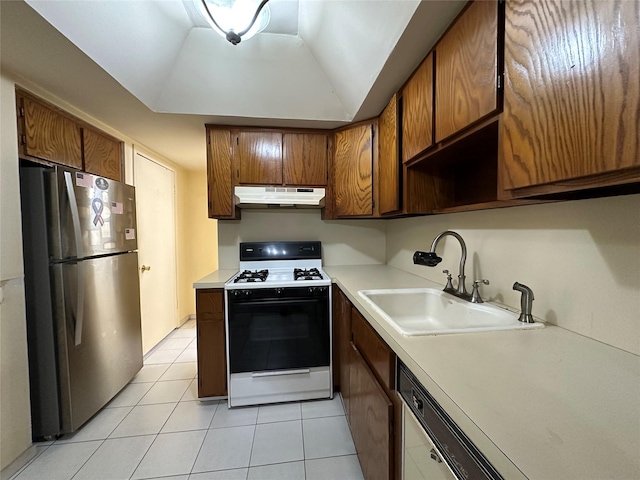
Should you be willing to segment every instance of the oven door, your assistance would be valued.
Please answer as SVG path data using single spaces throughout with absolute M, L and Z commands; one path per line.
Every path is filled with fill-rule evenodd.
M 231 289 L 227 290 L 227 303 L 226 320 L 229 391 L 228 400 L 231 407 L 324 398 L 333 398 L 331 355 L 331 289 L 327 286 L 310 287 Z
M 266 288 L 256 288 L 244 290 L 227 290 L 227 321 L 229 373 L 289 371 L 330 365 L 331 339 L 330 288 L 325 286 L 315 287 Z

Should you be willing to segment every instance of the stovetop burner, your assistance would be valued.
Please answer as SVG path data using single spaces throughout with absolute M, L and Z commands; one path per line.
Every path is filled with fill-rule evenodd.
M 294 281 L 303 280 L 319 280 L 324 278 L 317 268 L 303 269 L 298 268 L 294 268 Z
M 256 271 L 245 270 L 238 275 L 234 280 L 234 283 L 244 283 L 261 282 L 265 282 L 270 272 L 266 269 L 262 270 L 254 270 Z
M 236 290 L 247 291 L 257 289 L 301 287 L 307 291 L 307 287 L 323 287 L 331 285 L 331 277 L 322 270 L 321 245 L 318 241 L 300 241 L 298 242 L 244 242 L 240 244 L 240 254 L 239 273 L 225 283 L 225 290 Z

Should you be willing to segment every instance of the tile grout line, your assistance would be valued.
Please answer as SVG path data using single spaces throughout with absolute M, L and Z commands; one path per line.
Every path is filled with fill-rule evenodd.
M 305 446 L 304 437 L 304 420 L 302 412 L 302 404 L 300 405 L 301 411 L 301 430 L 302 436 L 303 458 L 303 466 L 304 476 L 305 480 L 306 480 L 307 474 L 307 463 Z
M 145 453 L 135 467 L 132 473 L 129 478 L 132 479 L 135 473 L 142 463 L 155 443 L 162 430 L 167 423 L 172 414 L 174 413 L 182 397 L 176 402 L 174 407 L 167 417 L 165 421 L 160 427 L 158 431 L 155 435 L 153 440 L 145 452 Z M 142 400 L 155 385 L 160 381 L 159 377 L 152 386 L 138 402 L 135 406 L 145 406 L 139 404 Z M 164 375 L 175 363 L 175 359 L 163 374 Z M 186 392 L 186 389 L 183 393 L 183 396 Z M 165 402 L 168 403 L 174 403 L 172 402 Z M 153 403 L 148 405 L 154 405 Z M 167 336 L 163 341 L 166 340 Z M 187 391 L 189 387 L 188 385 Z
M 191 467 L 190 472 L 186 475 L 189 475 L 189 477 L 193 474 L 194 474 L 193 470 L 195 467 L 195 465 L 199 456 L 202 451 L 204 444 L 209 433 L 210 428 L 211 424 L 220 405 L 220 404 L 221 403 L 217 402 L 215 411 L 207 427 L 205 435 L 196 455 L 192 466 Z M 196 472 L 194 473 L 198 473 L 200 472 Z

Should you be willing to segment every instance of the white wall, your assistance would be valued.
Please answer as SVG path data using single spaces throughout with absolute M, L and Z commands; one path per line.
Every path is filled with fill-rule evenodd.
M 239 260 L 238 242 L 257 241 L 279 241 L 318 240 L 322 242 L 323 250 L 323 261 L 325 265 L 344 265 L 385 264 L 385 220 L 350 220 L 328 221 L 321 220 L 319 210 L 292 210 L 288 209 L 276 210 L 258 209 L 256 210 L 242 210 L 242 221 L 219 221 L 218 226 L 219 269 L 237 269 Z
M 444 261 L 435 268 L 412 265 L 412 255 L 415 250 L 428 250 L 435 236 L 442 231 L 450 229 L 460 233 L 467 245 L 467 287 L 470 291 L 473 278 L 488 278 L 492 284 L 482 287 L 483 296 L 516 308 L 520 307 L 519 293 L 511 289 L 515 280 L 532 287 L 535 296 L 533 315 L 548 322 L 630 352 L 640 355 L 640 195 L 624 196 L 435 216 L 392 220 L 387 226 L 387 264 L 444 284 L 443 268 L 449 269 L 456 278 L 460 256 L 460 249 L 455 239 L 447 236 L 436 249 Z
M 14 82 L 3 75 L 0 79 L 0 469 L 4 468 L 31 445 L 31 429 L 24 293 L 18 164 Z

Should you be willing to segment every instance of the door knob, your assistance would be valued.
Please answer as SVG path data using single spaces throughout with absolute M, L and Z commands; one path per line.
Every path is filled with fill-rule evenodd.
M 148 271 L 152 268 L 150 266 L 142 265 L 141 270 L 142 272 L 147 271 Z

